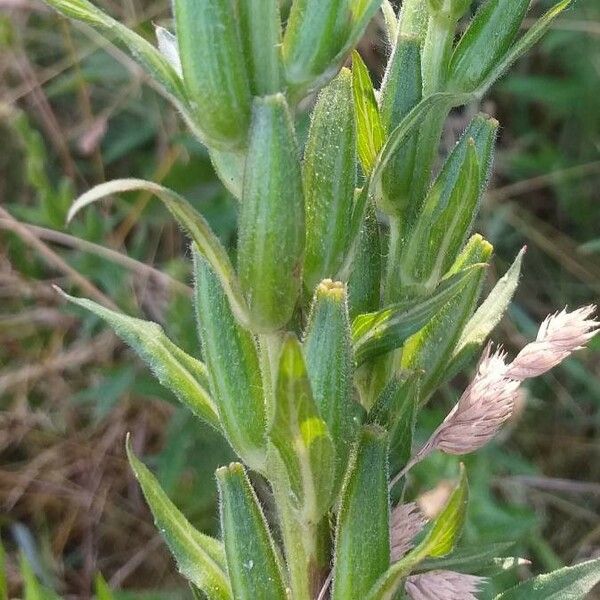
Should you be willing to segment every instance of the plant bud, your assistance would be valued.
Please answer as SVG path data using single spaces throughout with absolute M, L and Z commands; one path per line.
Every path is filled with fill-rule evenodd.
M 345 287 L 343 283 L 324 280 L 318 286 L 316 290 L 304 344 L 304 353 L 306 358 L 307 368 L 315 402 L 321 416 L 327 424 L 335 445 L 336 453 L 336 490 L 347 465 L 349 453 L 357 431 L 359 408 L 352 399 L 352 372 L 353 366 L 352 345 Z
M 247 68 L 249 74 L 251 91 L 253 95 L 262 96 L 273 94 L 281 90 L 282 82 L 282 73 L 280 53 L 281 41 L 281 24 L 278 0 L 262 0 L 255 2 L 248 0 L 243 0 L 237 3 L 240 23 L 241 36 Z
M 453 91 L 460 91 L 469 92 L 476 89 L 486 76 L 508 51 L 519 29 L 528 7 L 530 0 L 487 0 L 478 10 L 467 29 L 457 44 L 450 61 L 448 88 Z
M 421 99 L 421 72 L 420 39 L 411 37 L 399 36 L 388 64 L 381 88 L 380 111 L 383 127 L 389 134 Z M 416 144 L 418 136 L 416 134 L 411 136 L 396 150 L 382 174 L 381 187 L 381 196 L 377 199 L 383 211 L 401 217 L 406 213 L 406 206 L 410 197 L 410 186 L 415 166 Z
M 283 94 L 255 99 L 245 171 L 239 226 L 238 257 L 238 270 L 241 287 L 247 302 L 251 320 L 256 331 L 272 331 L 284 326 L 291 318 L 300 289 L 305 238 L 305 216 L 300 164 L 292 123 Z
M 195 304 L 199 334 L 204 358 L 208 368 L 213 396 L 218 408 L 223 429 L 232 447 L 251 468 L 260 470 L 265 459 L 266 427 L 263 389 L 257 352 L 252 335 L 237 323 L 217 277 L 203 257 L 198 252 L 194 252 L 196 284 L 195 289 Z
M 342 264 L 348 250 L 350 226 L 353 208 L 357 166 L 356 149 L 356 133 L 354 119 L 352 88 L 352 73 L 347 69 L 342 69 L 339 75 L 320 93 L 312 115 L 311 125 L 304 156 L 303 172 L 306 218 L 306 254 L 304 268 L 305 286 L 312 291 L 321 279 L 335 276 Z
M 242 146 L 246 138 L 251 112 L 251 96 L 238 25 L 230 0 L 174 0 L 174 8 L 180 57 L 185 85 L 194 118 L 206 136 L 208 144 L 224 149 Z

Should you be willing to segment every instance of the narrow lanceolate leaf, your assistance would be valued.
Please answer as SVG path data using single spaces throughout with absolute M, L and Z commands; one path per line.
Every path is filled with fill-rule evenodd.
M 227 565 L 233 596 L 237 600 L 287 600 L 282 571 L 267 523 L 254 491 L 241 464 L 233 463 L 226 467 L 222 467 L 217 470 L 216 474 L 220 498 L 220 512 L 221 526 L 227 561 Z
M 352 346 L 345 286 L 341 283 L 324 280 L 316 289 L 304 343 L 304 351 L 308 373 L 317 409 L 327 425 L 335 445 L 336 455 L 335 490 L 347 466 L 350 449 L 356 435 L 358 423 L 358 407 L 352 399 L 352 373 L 353 365 Z
M 253 95 L 262 96 L 276 93 L 282 89 L 283 76 L 280 52 L 281 44 L 281 20 L 278 0 L 263 0 L 259 2 L 250 2 L 245 0 L 236 3 L 240 25 L 241 36 L 247 70 L 250 80 L 250 87 Z
M 487 0 L 479 9 L 465 32 L 459 41 L 450 59 L 448 88 L 452 90 L 467 91 L 475 90 L 483 81 L 493 68 L 507 53 L 518 31 L 529 5 L 529 0 Z
M 305 215 L 299 155 L 291 119 L 284 96 L 278 94 L 255 100 L 245 171 L 242 202 L 239 222 L 238 267 L 240 281 L 249 309 L 253 330 L 272 331 L 283 327 L 291 318 L 300 289 L 305 241 Z
M 158 50 L 143 38 L 86 0 L 48 0 L 48 4 L 62 14 L 70 18 L 84 22 L 105 34 L 115 38 L 126 46 L 132 55 L 145 69 L 181 106 L 185 106 L 187 102 L 182 80 L 168 59 Z
M 187 354 L 168 339 L 163 330 L 158 324 L 124 315 L 106 308 L 88 299 L 73 297 L 56 288 L 67 300 L 90 311 L 106 321 L 125 342 L 132 347 L 150 368 L 162 385 L 172 391 L 179 400 L 195 414 L 220 431 L 220 424 L 217 409 L 208 391 L 208 379 L 205 365 Z
M 145 466 L 134 454 L 128 438 L 127 443 L 127 453 L 130 464 L 141 487 L 154 518 L 156 526 L 161 532 L 183 576 L 203 591 L 210 600 L 234 600 L 226 573 L 227 569 L 223 545 L 217 540 L 198 532 L 169 499 L 155 478 Z
M 467 323 L 461 333 L 458 341 L 453 351 L 451 362 L 443 379 L 448 380 L 470 361 L 502 318 L 508 307 L 516 290 L 518 284 L 525 247 L 518 254 L 511 266 L 495 286 Z
M 96 600 L 114 600 L 114 597 L 107 583 L 103 577 L 99 572 L 95 578 L 95 590 Z
M 420 39 L 413 37 L 399 36 L 396 42 L 391 56 L 388 62 L 381 88 L 380 107 L 382 125 L 387 132 L 391 132 L 420 101 L 422 88 L 421 73 Z M 410 187 L 415 166 L 417 136 L 413 135 L 402 143 L 394 153 L 382 175 L 381 194 L 377 199 L 383 211 L 399 218 L 406 214 L 407 206 L 410 196 Z
M 381 7 L 386 27 L 386 31 L 388 39 L 389 44 L 392 45 L 394 44 L 397 37 L 398 29 L 398 19 L 396 16 L 395 10 L 390 0 L 383 0 Z
M 368 70 L 358 52 L 354 51 L 352 57 L 352 83 L 356 121 L 358 155 L 364 172 L 370 174 L 385 140 L 385 133 L 381 121 L 379 110 Z
M 535 44 L 544 34 L 549 28 L 554 20 L 571 4 L 571 0 L 562 0 L 549 10 L 529 28 L 525 34 L 515 42 L 509 50 L 504 55 L 493 67 L 476 91 L 476 96 L 481 97 L 496 80 L 505 73 L 508 68 Z
M 243 145 L 250 121 L 251 109 L 251 94 L 237 21 L 230 0 L 204 0 L 200 2 L 191 2 L 187 0 L 175 0 L 173 5 L 176 23 L 178 44 L 185 85 L 194 117 L 207 136 L 209 144 L 222 148 L 235 148 Z
M 243 323 L 247 320 L 245 306 L 240 294 L 235 272 L 226 251 L 203 217 L 182 197 L 170 189 L 149 181 L 137 179 L 118 179 L 98 185 L 88 191 L 75 200 L 70 209 L 67 218 L 68 223 L 83 208 L 95 202 L 113 194 L 134 191 L 147 191 L 157 196 L 187 233 L 211 265 L 219 277 L 232 305 L 236 317 Z
M 387 457 L 387 433 L 375 424 L 363 427 L 356 453 L 345 480 L 336 529 L 332 600 L 363 600 L 373 585 L 389 566 L 390 557 L 388 480 Z
M 449 272 L 449 280 L 466 270 L 471 274 L 474 268 L 477 270 L 456 295 L 445 303 L 428 323 L 404 344 L 402 356 L 402 366 L 406 369 L 423 372 L 420 395 L 423 403 L 442 380 L 454 348 L 464 327 L 475 311 L 485 276 L 485 271 L 480 265 L 487 263 L 492 253 L 492 246 L 479 235 L 473 235 Z
M 342 69 L 339 75 L 320 93 L 312 115 L 311 125 L 304 155 L 303 169 L 306 221 L 306 253 L 304 267 L 305 286 L 312 292 L 321 279 L 334 277 L 344 261 L 350 241 L 350 226 L 353 208 L 357 166 L 356 149 L 356 133 L 354 119 L 352 88 L 352 75 L 348 69 Z
M 20 554 L 20 571 L 23 582 L 23 600 L 60 600 L 58 596 L 40 584 L 32 567 L 24 552 Z
M 229 442 L 242 459 L 252 468 L 260 470 L 264 465 L 266 445 L 266 421 L 262 382 L 258 356 L 252 335 L 237 323 L 218 279 L 208 264 L 198 253 L 194 251 L 195 277 L 195 304 L 199 335 L 201 340 L 203 356 L 207 364 L 213 397 L 217 405 L 223 430 Z
M 326 423 L 320 415 L 313 398 L 310 382 L 301 345 L 291 333 L 284 341 L 282 345 L 276 389 L 276 404 L 274 420 L 270 433 L 270 438 L 273 445 L 275 468 L 280 461 L 287 475 L 293 504 L 309 519 L 315 524 L 329 508 L 333 489 L 335 468 L 335 449 Z
M 356 363 L 360 364 L 367 359 L 390 351 L 401 346 L 409 337 L 417 332 L 427 324 L 443 306 L 459 295 L 464 287 L 479 276 L 482 270 L 482 265 L 474 265 L 469 269 L 464 269 L 447 278 L 428 296 L 415 300 L 393 304 L 384 309 L 372 313 L 362 314 L 355 318 L 352 324 L 352 333 Z
M 537 576 L 496 596 L 494 600 L 583 600 L 600 580 L 600 559 L 598 558 L 569 567 L 562 568 L 550 573 Z
M 422 541 L 411 551 L 400 560 L 392 565 L 364 597 L 368 600 L 391 600 L 400 588 L 404 580 L 425 558 L 443 556 L 452 550 L 462 531 L 465 519 L 468 500 L 468 485 L 464 466 L 461 465 L 461 474 L 459 483 L 452 493 L 441 513 L 437 517 Z

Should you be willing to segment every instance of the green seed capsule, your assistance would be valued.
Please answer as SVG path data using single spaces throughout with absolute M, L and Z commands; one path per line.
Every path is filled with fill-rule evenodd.
M 320 414 L 327 424 L 335 445 L 336 455 L 336 490 L 346 467 L 351 446 L 356 436 L 359 409 L 352 399 L 352 376 L 353 366 L 352 345 L 345 287 L 343 283 L 324 280 L 317 286 L 307 329 L 304 349 L 309 377 L 315 401 Z
M 241 0 L 238 4 L 238 8 L 242 41 L 248 72 L 250 76 L 250 84 L 253 95 L 262 96 L 275 93 L 281 90 L 282 80 L 282 69 L 280 53 L 281 41 L 281 24 L 278 0 L 262 0 L 255 2 L 248 0 Z
M 421 74 L 420 39 L 411 37 L 399 36 L 387 67 L 381 89 L 380 111 L 383 126 L 389 134 L 421 99 Z M 386 213 L 401 217 L 405 214 L 410 197 L 411 184 L 415 168 L 416 146 L 418 134 L 409 137 L 403 145 L 396 151 L 382 175 L 380 205 Z
M 312 291 L 321 279 L 335 276 L 343 261 L 348 249 L 350 226 L 356 181 L 357 160 L 356 155 L 356 134 L 353 110 L 352 75 L 348 69 L 342 69 L 339 75 L 320 93 L 313 112 L 311 125 L 304 156 L 303 172 L 306 218 L 306 254 L 304 268 L 305 287 Z
M 198 252 L 194 252 L 196 284 L 195 289 L 195 304 L 199 334 L 204 358 L 208 367 L 212 393 L 217 404 L 223 429 L 232 447 L 251 468 L 261 469 L 265 458 L 266 428 L 263 389 L 257 352 L 252 335 L 237 323 L 217 277 L 208 264 Z
M 468 92 L 475 90 L 491 70 L 500 60 L 509 49 L 519 29 L 531 0 L 488 0 L 479 9 L 465 32 L 459 41 L 452 55 L 449 68 L 449 79 L 448 88 L 452 90 Z
M 178 42 L 184 82 L 195 119 L 206 136 L 208 144 L 223 149 L 242 146 L 246 138 L 251 112 L 251 96 L 238 25 L 229 0 L 174 0 L 174 7 Z
M 239 227 L 238 256 L 238 270 L 241 286 L 247 302 L 251 320 L 256 331 L 272 331 L 282 327 L 290 320 L 299 294 L 305 241 L 305 217 L 300 162 L 292 123 L 283 94 L 255 99 L 244 178 Z

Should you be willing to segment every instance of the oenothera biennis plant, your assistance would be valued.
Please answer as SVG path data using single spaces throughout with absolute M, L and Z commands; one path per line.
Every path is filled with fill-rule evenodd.
M 109 194 L 144 189 L 159 197 L 192 240 L 195 280 L 195 304 L 202 361 L 181 351 L 157 325 L 119 314 L 83 298 L 67 298 L 104 318 L 193 413 L 223 434 L 241 460 L 216 471 L 220 500 L 221 540 L 197 532 L 161 490 L 153 476 L 127 447 L 130 461 L 150 507 L 183 575 L 209 599 L 379 600 L 403 597 L 443 600 L 474 598 L 484 581 L 475 574 L 483 567 L 512 565 L 498 546 L 477 551 L 457 547 L 469 494 L 464 469 L 445 507 L 430 524 L 402 496 L 406 475 L 414 464 L 435 450 L 461 456 L 487 443 L 510 416 L 521 381 L 541 374 L 584 345 L 596 329 L 591 307 L 553 315 L 544 322 L 537 337 L 512 360 L 487 347 L 469 387 L 425 445 L 412 453 L 412 435 L 419 411 L 439 386 L 474 360 L 509 304 L 518 282 L 522 252 L 482 304 L 478 301 L 493 247 L 479 234 L 469 235 L 489 176 L 498 122 L 482 113 L 474 117 L 436 175 L 432 177 L 444 121 L 453 108 L 478 101 L 494 81 L 535 42 L 570 2 L 560 2 L 520 35 L 529 0 L 486 0 L 469 19 L 470 0 L 405 0 L 398 18 L 390 4 L 379 0 L 174 0 L 174 33 L 157 27 L 158 49 L 85 0 L 47 0 L 62 13 L 88 23 L 127 46 L 209 150 L 217 174 L 239 202 L 237 257 L 234 262 L 201 216 L 179 194 L 154 183 L 133 179 L 108 182 L 87 192 L 73 204 L 70 219 L 83 207 Z M 600 576 L 600 562 L 594 561 L 550 574 L 499 595 L 502 599 L 582 598 Z M 354 48 L 370 19 L 382 8 L 392 50 L 380 91 L 374 91 L 368 70 Z M 307 142 L 299 148 L 295 130 L 295 114 L 314 100 Z

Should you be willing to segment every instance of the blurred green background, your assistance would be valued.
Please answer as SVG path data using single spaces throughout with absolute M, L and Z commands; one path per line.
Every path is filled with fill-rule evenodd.
M 186 131 L 176 113 L 158 96 L 131 58 L 86 27 L 57 17 L 36 0 L 0 0 L 0 451 L 0 535 L 4 544 L 11 597 L 20 595 L 19 555 L 25 557 L 39 580 L 65 598 L 88 598 L 96 572 L 101 572 L 112 588 L 128 591 L 119 597 L 179 598 L 187 593 L 151 520 L 124 456 L 124 433 L 132 431 L 135 449 L 155 471 L 167 492 L 192 521 L 209 532 L 217 527 L 213 471 L 231 456 L 220 440 L 175 403 L 126 347 L 92 316 L 65 308 L 50 287 L 53 283 L 162 324 L 173 340 L 193 354 L 199 354 L 189 297 L 190 264 L 187 242 L 161 206 L 144 194 L 123 196 L 86 211 L 66 228 L 66 210 L 75 195 L 106 179 L 131 176 L 159 181 L 187 196 L 229 247 L 235 242 L 236 204 L 216 179 L 205 151 Z M 488 281 L 490 288 L 525 243 L 528 248 L 520 290 L 494 338 L 513 353 L 532 337 L 546 313 L 599 300 L 600 282 L 600 5 L 593 0 L 578 0 L 537 47 L 495 86 L 481 107 L 471 106 L 451 116 L 440 153 L 451 147 L 471 115 L 482 108 L 502 123 L 492 182 L 477 227 L 495 246 L 495 262 Z M 472 543 L 518 539 L 515 552 L 533 562 L 509 578 L 550 569 L 600 553 L 600 335 L 590 347 L 529 387 L 517 412 L 498 440 L 467 461 L 473 493 L 465 541 Z M 167 1 L 102 1 L 104 8 L 152 40 L 154 24 L 169 25 Z M 456 459 L 437 455 L 416 468 L 410 493 L 434 503 L 455 471 Z M 418 435 L 424 439 L 457 398 L 467 378 L 460 377 L 443 391 L 420 417 Z M 388 53 L 380 23 L 374 22 L 360 48 L 377 80 Z M 532 19 L 550 3 L 533 3 Z

